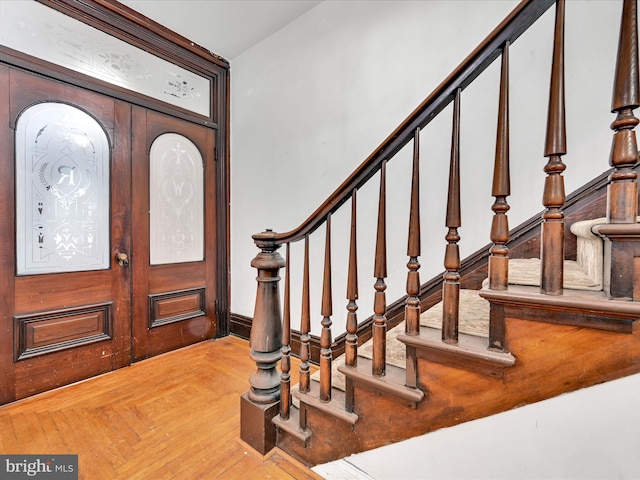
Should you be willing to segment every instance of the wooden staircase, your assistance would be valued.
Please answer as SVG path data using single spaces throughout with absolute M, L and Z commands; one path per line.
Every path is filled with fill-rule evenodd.
M 640 105 L 636 0 L 624 0 L 612 111 L 616 113 L 610 171 L 566 198 L 564 192 L 562 156 L 566 153 L 564 126 L 564 1 L 525 0 L 299 228 L 283 234 L 267 231 L 253 236 L 261 251 L 251 264 L 258 270 L 258 287 L 251 336 L 252 358 L 258 367 L 241 402 L 241 437 L 264 454 L 276 445 L 310 465 L 321 463 L 635 373 L 640 372 L 640 234 L 637 185 L 638 152 L 633 129 L 638 123 L 632 111 Z M 551 5 L 557 6 L 545 156 L 548 160 L 542 213 L 511 232 L 508 226 L 509 169 L 508 102 L 509 45 Z M 503 60 L 492 194 L 495 198 L 489 247 L 461 261 L 459 252 L 460 200 L 459 128 L 461 91 L 498 56 Z M 423 285 L 420 281 L 419 133 L 449 102 L 454 105 L 443 275 Z M 406 297 L 390 306 L 386 302 L 386 165 L 406 144 L 414 147 L 409 223 Z M 374 315 L 360 325 L 357 320 L 358 309 L 356 191 L 380 171 L 380 182 L 374 275 L 375 279 Z M 331 215 L 351 199 L 351 221 L 346 332 L 340 345 L 332 340 L 331 257 Z M 311 375 L 312 348 L 309 305 L 309 236 L 322 224 L 326 225 L 322 307 L 322 331 L 319 343 L 319 374 Z M 292 347 L 289 244 L 304 240 L 305 251 L 299 343 L 300 385 L 290 386 L 290 358 Z M 573 286 L 573 270 L 593 276 L 593 269 L 583 265 L 595 257 L 599 278 Z M 285 266 L 284 307 L 281 314 L 278 271 Z M 595 241 L 602 253 L 585 255 L 582 243 Z M 524 265 L 525 275 L 515 274 L 518 263 Z M 281 245 L 286 245 L 286 260 L 277 252 Z M 344 355 L 336 362 L 334 354 L 343 351 Z

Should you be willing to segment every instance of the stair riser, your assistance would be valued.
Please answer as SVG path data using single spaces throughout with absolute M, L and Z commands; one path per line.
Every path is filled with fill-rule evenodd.
M 504 371 L 504 378 L 499 379 L 428 361 L 418 354 L 419 386 L 426 391 L 426 398 L 413 410 L 400 401 L 384 397 L 369 387 L 355 383 L 355 411 L 361 417 L 353 429 L 344 422 L 329 418 L 309 407 L 307 411 L 307 423 L 312 433 L 306 449 L 296 439 L 280 436 L 279 446 L 310 464 L 324 463 L 353 453 L 366 450 L 439 429 L 483 417 L 559 395 L 564 393 L 640 372 L 640 335 L 637 330 L 632 334 L 623 334 L 577 327 L 505 318 L 505 347 L 517 358 L 515 366 Z

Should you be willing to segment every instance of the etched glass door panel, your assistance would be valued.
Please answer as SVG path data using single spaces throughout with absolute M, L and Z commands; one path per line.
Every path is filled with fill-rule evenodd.
M 158 137 L 153 143 L 150 150 L 150 173 L 149 177 L 150 205 L 150 264 L 154 265 L 195 261 L 201 261 L 204 257 L 204 217 L 203 164 L 202 157 L 197 147 L 186 137 L 173 133 L 167 133 Z
M 109 232 L 109 173 L 110 151 L 106 134 L 98 122 L 88 114 L 70 105 L 59 103 L 40 103 L 25 110 L 17 122 L 16 133 L 16 234 L 17 275 L 70 272 L 107 269 L 110 263 Z

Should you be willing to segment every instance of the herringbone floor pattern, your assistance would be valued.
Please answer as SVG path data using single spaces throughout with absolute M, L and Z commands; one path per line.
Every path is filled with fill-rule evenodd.
M 234 337 L 212 340 L 146 360 L 123 369 L 73 385 L 0 407 L 0 452 L 6 454 L 79 454 L 79 478 L 89 480 L 136 479 L 147 480 L 174 479 L 181 480 L 210 479 L 313 479 L 321 478 L 279 450 L 264 460 L 239 439 L 239 415 L 240 395 L 248 389 L 248 377 L 257 368 L 249 358 L 248 342 Z

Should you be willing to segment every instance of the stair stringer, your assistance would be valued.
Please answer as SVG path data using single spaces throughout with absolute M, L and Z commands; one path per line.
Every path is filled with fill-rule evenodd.
M 417 388 L 424 392 L 425 398 L 413 408 L 404 400 L 384 394 L 371 383 L 357 380 L 353 382 L 354 412 L 359 418 L 353 425 L 309 405 L 305 406 L 306 425 L 311 434 L 305 445 L 294 437 L 280 432 L 277 446 L 309 465 L 324 463 L 355 453 L 386 445 L 433 431 L 533 403 L 562 394 L 640 372 L 640 335 L 637 321 L 632 320 L 626 333 L 579 326 L 543 322 L 527 319 L 526 311 L 514 309 L 505 314 L 505 349 L 512 353 L 517 360 L 513 366 L 504 369 L 501 378 L 433 361 L 416 347 Z

